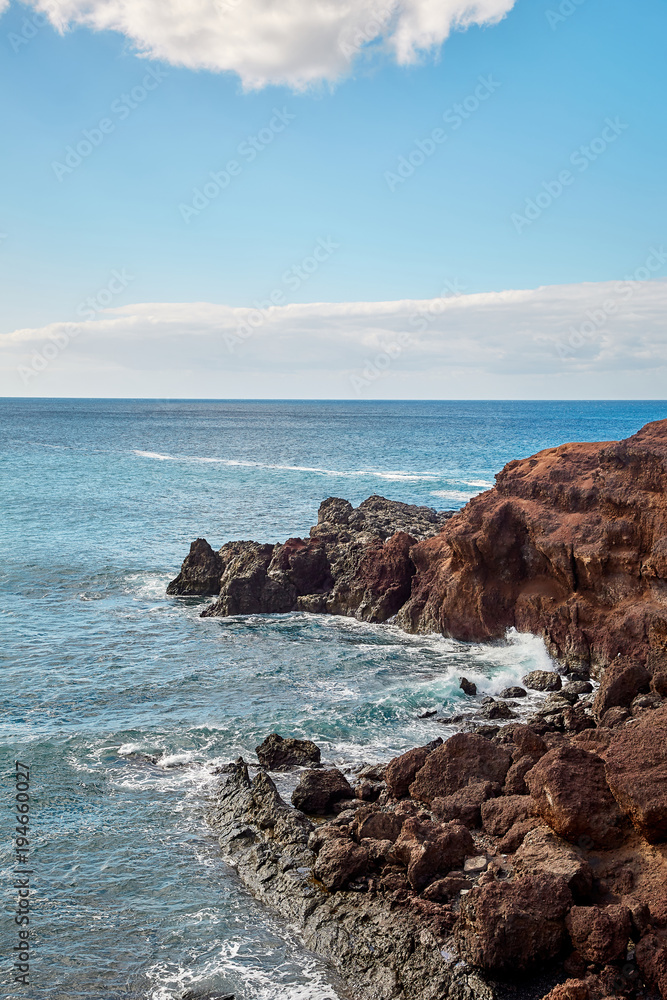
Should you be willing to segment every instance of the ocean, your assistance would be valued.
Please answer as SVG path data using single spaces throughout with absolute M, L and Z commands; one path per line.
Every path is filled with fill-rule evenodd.
M 451 510 L 493 485 L 494 475 L 508 461 L 569 440 L 611 440 L 631 435 L 647 421 L 667 417 L 665 402 L 305 402 L 0 399 L 2 702 L 0 749 L 2 757 L 3 997 L 36 1000 L 173 1000 L 186 991 L 234 994 L 238 1000 L 336 1000 L 345 996 L 322 962 L 303 950 L 280 920 L 257 905 L 222 861 L 205 817 L 216 783 L 215 766 L 242 755 L 252 760 L 254 748 L 270 731 L 316 740 L 327 764 L 348 768 L 383 760 L 448 732 L 420 713 L 464 704 L 457 680 L 463 672 L 491 695 L 549 660 L 541 640 L 511 633 L 504 643 L 467 645 L 437 636 L 409 636 L 392 627 L 308 614 L 200 619 L 203 601 L 164 595 L 194 537 L 204 536 L 216 547 L 233 538 L 275 542 L 309 531 L 322 499 L 340 495 L 356 504 L 371 494 Z M 17 943 L 13 802 L 16 759 L 30 766 L 30 986 L 14 983 L 11 954 Z

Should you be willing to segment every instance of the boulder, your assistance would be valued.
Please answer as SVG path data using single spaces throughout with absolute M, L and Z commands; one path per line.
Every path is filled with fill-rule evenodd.
M 564 918 L 572 903 L 571 895 L 562 879 L 544 872 L 522 875 L 510 881 L 490 882 L 474 889 L 462 899 L 459 920 L 455 928 L 455 937 L 462 957 L 473 965 L 494 973 L 523 971 L 558 957 L 566 938 Z
M 359 840 L 367 838 L 381 841 L 388 840 L 394 843 L 399 835 L 404 821 L 403 817 L 398 815 L 394 812 L 388 812 L 368 805 L 357 812 L 352 827 L 355 837 Z
M 522 679 L 523 684 L 529 689 L 544 692 L 555 692 L 561 690 L 562 684 L 561 676 L 557 673 L 549 671 L 535 670 L 525 675 Z
M 529 818 L 520 820 L 514 823 L 503 837 L 498 842 L 496 846 L 499 853 L 504 854 L 512 854 L 520 848 L 524 841 L 528 833 L 540 825 L 541 821 L 534 816 Z
M 315 863 L 314 872 L 315 876 L 330 890 L 338 890 L 343 888 L 356 877 L 365 872 L 369 862 L 369 856 L 365 848 L 347 839 L 332 839 L 324 843 Z
M 353 791 L 344 775 L 337 769 L 329 770 L 313 770 L 305 772 L 301 777 L 297 786 L 292 795 L 292 804 L 298 809 L 305 813 L 313 815 L 326 815 L 332 811 L 333 805 L 343 799 L 352 799 L 354 795 Z
M 596 718 L 602 719 L 607 711 L 616 707 L 628 708 L 636 696 L 641 692 L 648 692 L 651 680 L 651 676 L 648 670 L 640 662 L 624 657 L 618 657 L 604 672 L 601 683 L 593 703 L 593 711 Z
M 529 819 L 534 814 L 534 800 L 528 795 L 506 795 L 484 802 L 481 807 L 481 816 L 484 829 L 487 834 L 497 837 L 503 837 L 516 822 Z
M 548 747 L 543 738 L 539 735 L 530 727 L 526 725 L 515 725 L 511 727 L 511 738 L 518 751 L 518 755 L 522 757 L 528 754 L 533 754 L 538 757 L 544 755 L 547 751 Z
M 464 677 L 460 677 L 460 688 L 466 695 L 471 696 L 475 696 L 477 693 L 477 687 L 475 683 L 471 681 Z
M 621 905 L 603 906 L 573 906 L 565 921 L 575 950 L 587 961 L 602 964 L 612 962 L 625 956 L 632 927 L 631 913 L 627 906 Z
M 414 780 L 416 775 L 424 765 L 429 755 L 435 748 L 430 744 L 422 747 L 415 748 L 391 760 L 385 770 L 385 779 L 389 792 L 394 798 L 399 799 L 406 797 L 410 786 Z
M 430 754 L 409 788 L 412 799 L 430 804 L 434 798 L 447 796 L 470 784 L 485 781 L 503 783 L 511 763 L 511 756 L 506 749 L 476 734 L 460 733 L 452 737 Z
M 592 693 L 594 689 L 590 681 L 582 680 L 571 680 L 562 687 L 563 694 L 574 694 L 578 696 L 584 695 Z
M 562 881 L 575 898 L 584 899 L 589 896 L 593 885 L 593 875 L 591 867 L 581 851 L 559 837 L 551 830 L 544 826 L 537 826 L 526 834 L 514 857 L 514 867 L 517 873 L 527 875 L 546 873 Z
M 507 795 L 525 795 L 529 793 L 525 782 L 525 776 L 535 765 L 540 758 L 540 755 L 532 754 L 526 754 L 513 763 L 510 768 L 507 775 L 503 792 Z
M 667 840 L 667 706 L 644 715 L 638 722 L 624 727 L 614 736 L 604 754 L 607 781 L 616 800 L 638 831 L 651 843 L 660 843 Z
M 535 801 L 536 811 L 555 832 L 572 843 L 582 842 L 601 847 L 617 845 L 623 837 L 623 817 L 607 783 L 604 761 L 597 755 L 572 744 L 566 744 L 548 751 L 527 774 L 525 779 L 530 793 Z
M 472 828 L 481 826 L 481 805 L 489 799 L 500 794 L 501 789 L 498 783 L 484 781 L 471 784 L 447 796 L 435 798 L 431 804 L 432 811 L 440 819 L 444 821 L 457 820 L 467 827 Z
M 481 710 L 477 713 L 480 718 L 492 720 L 497 720 L 514 718 L 515 714 L 512 710 L 510 705 L 503 701 L 493 701 L 483 706 Z
M 300 766 L 306 766 L 320 763 L 321 751 L 313 741 L 290 738 L 284 738 L 276 733 L 272 733 L 255 749 L 261 766 L 270 771 L 281 771 Z
M 392 852 L 392 858 L 407 866 L 407 874 L 411 887 L 417 890 L 421 889 L 436 876 L 444 874 L 462 865 L 466 856 L 474 851 L 474 843 L 467 828 L 456 822 L 441 824 L 420 820 L 415 817 L 406 820 Z
M 527 692 L 524 688 L 517 686 L 511 686 L 502 690 L 499 697 L 502 699 L 510 699 L 527 697 Z

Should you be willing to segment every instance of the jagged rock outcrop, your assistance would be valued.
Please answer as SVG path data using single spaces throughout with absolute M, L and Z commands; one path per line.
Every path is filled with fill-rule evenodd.
M 371 497 L 356 509 L 337 497 L 324 502 L 308 539 L 292 538 L 280 546 L 230 541 L 216 553 L 201 539 L 196 541 L 168 593 L 216 596 L 204 615 L 282 612 L 296 609 L 351 615 L 379 623 L 393 616 L 409 632 L 440 632 L 458 639 L 478 641 L 501 638 L 510 626 L 543 636 L 553 654 L 569 666 L 585 665 L 599 676 L 605 667 L 622 658 L 598 700 L 598 716 L 616 709 L 627 691 L 667 694 L 667 421 L 657 421 L 622 442 L 567 444 L 509 464 L 497 475 L 495 488 L 475 498 L 454 515 Z
M 237 763 L 221 789 L 214 817 L 224 851 L 252 892 L 294 923 L 307 946 L 333 962 L 357 1000 L 412 1000 L 508 996 L 502 980 L 522 972 L 521 996 L 535 1000 L 548 992 L 552 1000 L 650 997 L 645 984 L 665 990 L 667 961 L 667 801 L 665 794 L 667 703 L 611 728 L 598 726 L 588 711 L 588 731 L 566 735 L 550 723 L 540 736 L 531 725 L 511 724 L 496 734 L 464 733 L 409 751 L 372 772 L 378 792 L 373 803 L 351 798 L 353 788 L 337 770 L 304 772 L 293 810 L 282 801 L 268 775 L 261 771 L 251 783 L 244 763 Z M 504 780 L 513 762 L 531 761 L 523 794 L 514 793 Z M 637 964 L 627 964 L 636 948 Z
M 353 615 L 363 620 L 382 622 L 394 615 L 409 598 L 415 567 L 409 553 L 416 543 L 436 533 L 454 512 L 437 512 L 431 508 L 414 506 L 373 496 L 354 509 L 347 500 L 331 498 L 320 505 L 317 525 L 312 528 L 308 539 L 290 538 L 283 544 L 261 544 L 252 541 L 228 542 L 216 553 L 204 538 L 194 541 L 177 578 L 168 585 L 167 593 L 173 595 L 215 596 L 217 600 L 203 612 L 204 618 L 257 613 L 282 613 L 295 610 Z
M 628 440 L 598 444 L 567 444 L 509 464 L 497 475 L 495 489 L 475 498 L 434 537 L 415 546 L 410 554 L 417 567 L 411 597 L 399 613 L 397 622 L 410 631 L 436 631 L 462 639 L 479 640 L 501 638 L 509 626 L 543 636 L 556 657 L 572 664 L 586 663 L 598 672 L 620 656 L 644 666 L 659 686 L 667 672 L 667 420 L 648 424 Z M 644 680 L 634 679 L 640 690 Z
M 459 965 L 458 956 L 445 950 L 451 913 L 447 906 L 414 897 L 419 905 L 389 906 L 384 894 L 351 888 L 350 883 L 378 863 L 380 855 L 366 846 L 381 843 L 367 839 L 360 845 L 346 826 L 315 827 L 302 813 L 285 805 L 268 775 L 261 771 L 251 782 L 246 765 L 241 761 L 230 767 L 230 773 L 222 782 L 210 819 L 219 836 L 222 852 L 255 896 L 287 919 L 297 929 L 306 946 L 330 962 L 347 983 L 349 994 L 360 1000 L 440 1000 L 444 995 L 454 1000 L 493 1000 L 494 991 L 477 970 Z

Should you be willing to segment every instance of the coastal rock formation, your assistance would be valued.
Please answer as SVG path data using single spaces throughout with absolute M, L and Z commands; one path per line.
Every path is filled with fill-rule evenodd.
M 225 854 L 257 897 L 286 916 L 299 930 L 306 945 L 333 962 L 357 1000 L 432 1000 L 506 997 L 502 978 L 522 973 L 521 995 L 530 1000 L 549 994 L 549 1000 L 639 998 L 667 986 L 667 800 L 665 796 L 667 704 L 653 706 L 613 728 L 597 726 L 594 715 L 582 706 L 588 729 L 568 735 L 538 714 L 532 718 L 544 726 L 541 736 L 531 725 L 511 723 L 494 734 L 464 733 L 404 753 L 387 764 L 364 769 L 378 790 L 372 803 L 352 798 L 352 784 L 337 770 L 305 771 L 293 797 L 294 809 L 285 804 L 263 770 L 251 782 L 244 762 L 228 766 L 213 817 Z M 507 782 L 513 765 L 528 761 L 524 792 L 517 794 Z
M 497 475 L 495 489 L 475 498 L 434 537 L 415 546 L 410 555 L 417 567 L 410 598 L 397 617 L 408 631 L 436 631 L 462 639 L 479 640 L 501 638 L 509 626 L 543 636 L 554 656 L 571 665 L 584 664 L 599 672 L 619 657 L 646 668 L 650 677 L 635 676 L 630 684 L 638 693 L 653 678 L 660 687 L 667 672 L 667 420 L 649 424 L 625 441 L 597 444 L 567 444 L 509 464 Z
M 479 641 L 501 638 L 509 627 L 543 636 L 553 654 L 568 666 L 592 669 L 597 675 L 620 658 L 599 694 L 596 709 L 599 718 L 642 693 L 667 694 L 667 421 L 658 421 L 622 442 L 567 444 L 509 464 L 496 476 L 496 486 L 453 514 L 371 497 L 357 508 L 336 497 L 324 502 L 308 539 L 293 538 L 280 545 L 230 541 L 216 553 L 202 538 L 194 542 L 178 577 L 169 585 L 168 593 L 216 597 L 203 614 L 209 616 L 301 610 L 348 615 L 379 623 L 397 614 L 397 623 L 410 632 L 439 632 L 457 639 Z M 530 679 L 557 691 L 560 677 Z M 586 671 L 574 680 L 588 681 Z
M 409 598 L 415 567 L 409 553 L 417 542 L 437 533 L 452 514 L 372 496 L 355 509 L 348 501 L 332 498 L 323 502 L 319 509 L 317 525 L 312 528 L 308 539 L 290 538 L 284 544 L 264 545 L 251 541 L 227 543 L 216 553 L 204 539 L 194 541 L 177 578 L 168 585 L 167 593 L 174 595 L 216 596 L 216 601 L 203 612 L 204 618 L 256 613 L 279 613 L 296 610 L 353 615 L 363 620 L 383 622 L 396 613 Z
M 667 999 L 667 443 L 667 421 L 659 421 L 620 443 L 566 445 L 505 466 L 494 489 L 477 497 L 453 517 L 372 497 L 356 510 L 344 500 L 326 500 L 308 539 L 291 539 L 282 546 L 231 541 L 217 553 L 197 540 L 169 592 L 217 598 L 204 615 L 312 610 L 383 621 L 395 614 L 402 627 L 478 641 L 501 638 L 509 626 L 541 635 L 561 662 L 559 671 L 526 675 L 525 686 L 546 695 L 528 724 L 516 724 L 497 700 L 483 706 L 497 721 L 412 750 L 360 776 L 354 788 L 339 771 L 311 770 L 303 775 L 289 807 L 263 770 L 251 782 L 244 762 L 234 765 L 221 787 L 213 819 L 225 854 L 254 894 L 288 918 L 309 948 L 333 962 L 357 1000 L 489 1000 L 507 997 L 507 980 L 521 971 L 520 994 L 528 1000 L 602 1000 L 613 997 Z M 590 677 L 601 681 L 594 698 Z

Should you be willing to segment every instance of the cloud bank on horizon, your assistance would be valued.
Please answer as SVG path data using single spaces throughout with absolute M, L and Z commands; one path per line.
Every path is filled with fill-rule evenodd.
M 33 8 L 46 14 L 60 32 L 79 25 L 96 30 L 112 30 L 127 36 L 139 54 L 194 70 L 227 71 L 237 73 L 246 89 L 258 89 L 268 85 L 287 85 L 298 90 L 322 81 L 334 82 L 345 74 L 362 51 L 371 47 L 386 49 L 400 65 L 412 65 L 425 53 L 436 51 L 453 30 L 498 23 L 512 8 L 517 0 L 26 0 Z M 9 0 L 0 0 L 0 14 L 9 4 Z
M 387 397 L 387 387 L 407 398 L 427 398 L 434 378 L 444 380 L 457 392 L 510 377 L 527 388 L 536 377 L 566 389 L 570 379 L 586 387 L 593 372 L 603 391 L 606 373 L 625 381 L 634 371 L 640 380 L 664 377 L 667 355 L 664 316 L 667 305 L 667 279 L 591 283 L 465 295 L 449 284 L 437 299 L 381 302 L 312 303 L 242 309 L 213 303 L 146 303 L 101 310 L 80 322 L 50 324 L 46 327 L 19 330 L 0 336 L 0 368 L 7 391 L 27 395 L 68 395 L 76 385 L 106 386 L 106 395 L 124 395 L 132 385 L 144 386 L 143 395 L 207 396 L 310 396 L 309 387 L 326 372 L 328 392 L 337 398 Z

